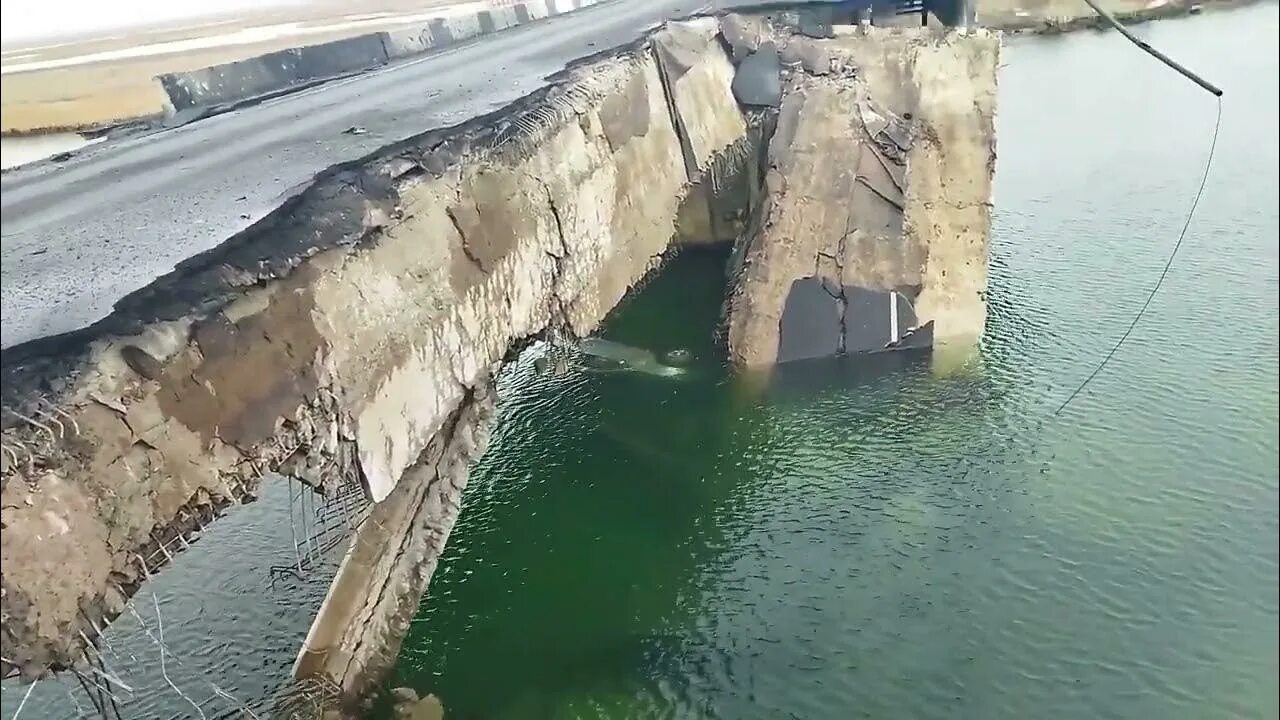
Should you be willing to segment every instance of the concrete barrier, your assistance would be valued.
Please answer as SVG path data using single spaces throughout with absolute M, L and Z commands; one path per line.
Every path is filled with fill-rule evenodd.
M 436 25 L 420 26 L 389 31 L 382 33 L 385 52 L 389 59 L 393 59 L 417 55 L 447 44 L 443 39 L 443 34 L 438 35 L 433 28 L 444 25 L 442 21 Z
M 165 74 L 157 77 L 174 111 L 228 104 L 379 67 L 395 59 L 409 57 L 450 46 L 484 35 L 596 4 L 599 0 L 524 0 L 520 2 L 495 3 L 487 10 L 433 19 L 427 24 L 367 34 L 321 44 L 278 51 L 238 61 L 185 72 Z
M 186 72 L 161 75 L 159 79 L 175 110 L 217 105 L 284 90 L 297 85 L 378 67 L 387 64 L 388 58 L 381 33 L 373 33 L 316 45 L 278 51 L 248 59 Z

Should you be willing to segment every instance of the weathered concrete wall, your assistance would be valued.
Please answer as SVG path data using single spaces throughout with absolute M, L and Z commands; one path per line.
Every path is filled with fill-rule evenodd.
M 456 514 L 467 461 L 483 448 L 490 376 L 513 344 L 553 326 L 585 335 L 657 261 L 672 239 L 677 210 L 689 181 L 682 142 L 671 119 L 676 111 L 650 47 L 645 46 L 567 73 L 549 90 L 492 116 L 416 139 L 356 166 L 335 168 L 282 210 L 121 302 L 88 348 L 67 348 L 26 365 L 5 367 L 6 416 L 4 430 L 3 639 L 5 664 L 33 675 L 76 659 L 83 639 L 116 615 L 144 577 L 168 559 L 158 545 L 191 528 L 183 513 L 207 517 L 272 470 L 329 490 L 339 483 L 364 483 L 382 525 L 370 541 L 366 523 L 321 618 L 311 639 L 322 671 L 353 685 L 379 655 L 379 633 L 399 641 L 391 623 L 414 608 Z M 730 96 L 691 85 L 719 77 L 695 69 L 725 62 L 720 46 L 707 42 L 679 87 L 701 101 L 715 96 L 718 126 L 705 126 L 697 147 L 706 163 L 744 127 Z
M 824 41 L 801 37 L 775 38 L 792 69 L 785 81 L 774 133 L 769 143 L 765 207 L 743 253 L 740 279 L 729 302 L 728 339 L 732 360 L 748 367 L 836 354 L 976 341 L 984 327 L 991 180 L 994 169 L 994 112 L 999 40 L 992 32 L 874 28 Z

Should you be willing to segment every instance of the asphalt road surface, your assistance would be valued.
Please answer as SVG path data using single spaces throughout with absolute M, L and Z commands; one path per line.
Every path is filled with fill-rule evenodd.
M 500 108 L 546 85 L 546 78 L 574 60 L 637 39 L 659 22 L 700 11 L 705 0 L 615 0 L 607 3 L 488 36 L 473 43 L 309 89 L 168 130 L 111 140 L 85 149 L 63 163 L 43 162 L 5 173 L 0 180 L 2 224 L 0 247 L 0 345 L 6 348 L 35 339 L 81 329 L 108 315 L 117 300 L 173 269 L 178 262 L 213 247 L 257 221 L 306 187 L 317 173 L 425 131 L 454 125 Z M 364 134 L 343 134 L 354 125 L 365 129 Z

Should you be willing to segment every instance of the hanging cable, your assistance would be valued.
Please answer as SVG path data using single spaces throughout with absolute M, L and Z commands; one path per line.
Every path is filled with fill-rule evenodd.
M 1129 337 L 1147 311 L 1167 276 L 1184 241 L 1205 188 L 1214 157 L 1222 119 L 1222 90 L 1139 39 L 1092 0 L 1084 0 L 1105 21 L 1136 45 L 1213 95 L 1217 101 L 1216 116 L 1208 153 L 1199 185 L 1180 232 L 1160 274 L 1145 300 L 1124 332 L 1090 374 L 1082 381 L 1053 414 L 1058 415 L 1099 375 Z

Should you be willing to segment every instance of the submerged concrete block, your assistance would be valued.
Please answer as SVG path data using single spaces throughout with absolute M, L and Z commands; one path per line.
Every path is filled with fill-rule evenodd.
M 858 74 L 810 71 L 803 62 L 786 86 L 768 150 L 768 210 L 741 255 L 745 261 L 729 304 L 729 343 L 732 360 L 743 365 L 765 365 L 811 356 L 814 352 L 857 353 L 977 340 L 985 322 L 986 253 L 990 222 L 989 204 L 994 163 L 994 108 L 999 39 L 988 31 L 966 34 L 870 29 L 866 35 L 832 40 L 796 38 L 838 68 L 858 67 Z M 814 286 L 827 290 L 839 310 L 833 321 L 827 304 L 814 294 Z
M 825 285 L 822 279 L 814 277 L 794 279 L 787 290 L 780 320 L 778 362 L 783 362 L 833 356 L 839 352 L 841 345 L 841 314 L 843 310 L 838 300 Z

